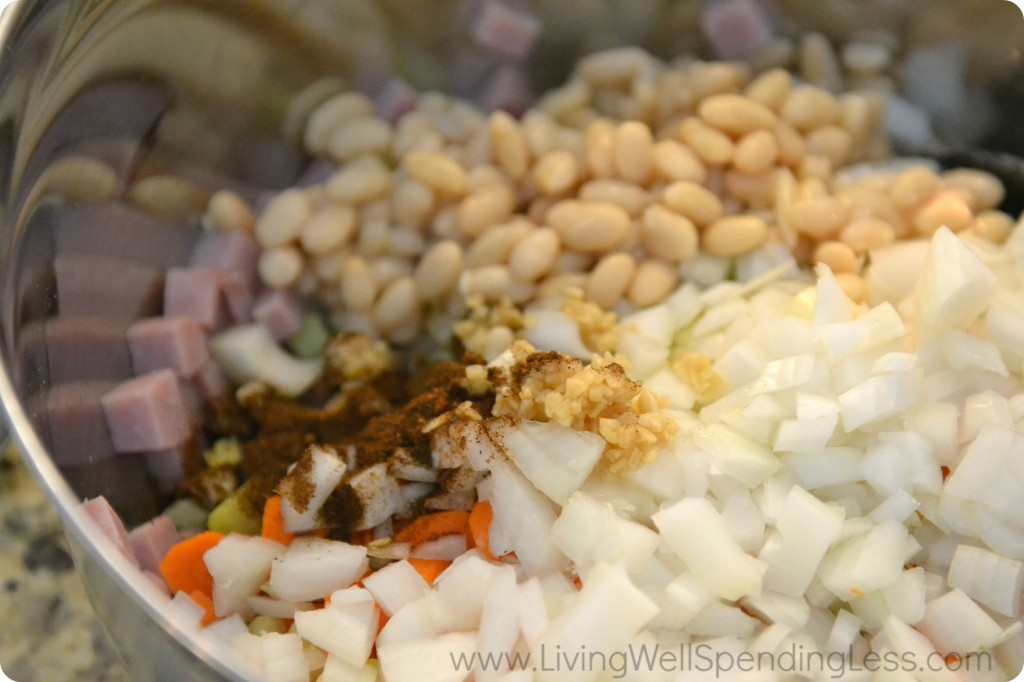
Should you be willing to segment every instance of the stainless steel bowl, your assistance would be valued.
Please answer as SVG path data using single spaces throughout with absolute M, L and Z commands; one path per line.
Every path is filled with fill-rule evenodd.
M 346 77 L 355 87 L 372 88 L 395 69 L 416 86 L 460 91 L 450 57 L 463 46 L 472 3 L 453 0 L 22 0 L 5 19 L 0 71 L 0 339 L 3 367 L 0 390 L 14 436 L 27 455 L 28 464 L 61 515 L 72 550 L 96 609 L 136 680 L 241 680 L 207 643 L 194 636 L 168 609 L 158 590 L 128 564 L 77 510 L 82 498 L 104 493 L 131 524 L 158 513 L 162 499 L 134 461 L 92 460 L 87 452 L 70 459 L 46 418 L 57 366 L 74 368 L 77 360 L 49 344 L 45 325 L 57 312 L 53 267 L 58 223 L 81 205 L 82 175 L 64 162 L 72 155 L 99 155 L 124 175 L 142 167 L 183 174 L 208 186 L 231 185 L 254 195 L 290 184 L 307 161 L 286 134 L 289 100 L 302 88 L 323 75 Z M 805 26 L 838 38 L 854 29 L 891 28 L 903 37 L 924 42 L 966 38 L 971 45 L 971 78 L 1002 93 L 995 100 L 995 119 L 1014 122 L 1024 97 L 1019 65 L 1024 32 L 1020 11 L 1004 0 L 778 0 L 778 22 L 790 32 Z M 536 10 L 545 24 L 539 45 L 525 68 L 537 90 L 562 80 L 580 54 L 619 44 L 640 44 L 665 57 L 702 47 L 696 25 L 701 2 L 691 0 L 515 0 Z M 1024 152 L 1024 137 L 1016 125 L 997 126 L 988 144 Z M 137 240 L 128 238 L 120 255 L 128 260 L 141 258 Z

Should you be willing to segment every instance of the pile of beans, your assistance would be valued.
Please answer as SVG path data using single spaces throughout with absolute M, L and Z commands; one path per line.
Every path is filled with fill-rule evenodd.
M 368 98 L 353 92 L 337 93 L 312 107 L 303 130 L 306 149 L 337 164 L 324 180 L 276 195 L 251 227 L 263 250 L 258 271 L 267 286 L 295 289 L 328 305 L 339 328 L 378 335 L 397 343 L 411 343 L 432 322 L 458 320 L 470 295 L 494 302 L 505 298 L 521 307 L 578 288 L 604 309 L 623 311 L 660 303 L 681 281 L 687 264 L 699 255 L 728 262 L 772 243 L 785 243 L 803 263 L 824 262 L 836 272 L 850 297 L 863 300 L 867 292 L 860 274 L 867 252 L 900 238 L 929 234 L 943 224 L 1000 241 L 1014 224 L 1010 217 L 992 210 L 1003 197 L 998 179 L 964 169 L 940 176 L 924 167 L 857 180 L 839 171 L 855 163 L 885 159 L 889 152 L 879 126 L 883 105 L 878 95 L 861 91 L 835 95 L 823 88 L 797 83 L 789 72 L 774 68 L 755 75 L 743 64 L 682 60 L 666 65 L 638 48 L 619 48 L 584 57 L 567 84 L 547 94 L 519 120 L 501 111 L 487 115 L 468 104 L 433 93 L 421 96 L 413 109 L 393 123 L 379 116 Z M 238 201 L 218 195 L 207 215 L 215 226 L 245 230 L 250 223 Z

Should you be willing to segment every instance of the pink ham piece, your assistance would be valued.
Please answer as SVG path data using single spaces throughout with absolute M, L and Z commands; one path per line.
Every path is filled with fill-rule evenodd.
M 302 310 L 301 303 L 295 296 L 288 292 L 280 290 L 271 290 L 260 296 L 253 308 L 253 320 L 263 325 L 278 342 L 289 338 L 298 331 L 302 323 Z
M 230 384 L 215 361 L 211 358 L 204 363 L 193 379 L 193 384 L 202 400 L 206 401 L 227 395 L 230 389 Z
M 478 104 L 486 111 L 503 110 L 517 116 L 525 112 L 533 100 L 531 91 L 523 73 L 520 69 L 507 65 L 501 65 L 487 78 L 475 97 Z
M 163 494 L 171 493 L 184 477 L 186 472 L 194 470 L 197 465 L 197 460 L 200 455 L 198 444 L 193 437 L 178 446 L 161 450 L 146 452 L 139 454 L 149 472 L 155 479 L 158 491 Z
M 191 254 L 199 232 L 147 213 L 136 207 L 121 203 L 102 204 L 76 204 L 55 209 L 55 249 L 57 254 L 70 256 L 87 255 L 114 257 L 151 266 L 161 270 L 186 262 Z
M 400 78 L 392 77 L 381 86 L 374 96 L 373 100 L 376 113 L 382 118 L 392 123 L 396 122 L 406 113 L 413 109 L 417 102 L 418 94 L 410 85 Z
M 183 316 L 150 318 L 136 322 L 127 330 L 127 338 L 135 374 L 140 375 L 163 369 L 170 369 L 180 377 L 187 378 L 193 377 L 209 358 L 206 342 L 206 336 L 199 323 L 191 318 Z
M 729 60 L 738 60 L 753 56 L 769 45 L 774 35 L 772 22 L 761 0 L 715 0 L 706 4 L 701 19 L 702 31 L 719 57 Z
M 115 451 L 119 453 L 133 453 L 171 449 L 181 444 L 190 436 L 189 416 L 177 378 L 171 370 L 160 370 L 124 382 L 101 398 L 101 402 L 104 414 L 112 439 Z
M 235 323 L 246 323 L 252 320 L 253 297 L 251 284 L 247 283 L 241 274 L 232 272 L 233 273 L 220 273 L 220 284 L 221 292 L 229 314 Z
M 541 31 L 540 21 L 533 15 L 510 7 L 498 0 L 485 0 L 470 28 L 471 39 L 478 45 L 510 58 L 521 59 L 528 55 Z
M 234 273 L 240 275 L 248 286 L 253 286 L 257 280 L 257 264 L 260 253 L 259 246 L 252 237 L 240 231 L 225 231 L 211 230 L 203 233 L 196 245 L 189 262 L 191 267 L 212 270 L 223 273 Z
M 169 517 L 162 515 L 153 520 L 134 529 L 128 534 L 127 539 L 142 570 L 158 572 L 160 563 L 170 548 L 182 539 L 181 534 Z
M 119 516 L 104 496 L 100 496 L 83 502 L 79 508 L 88 518 L 92 520 L 99 529 L 130 562 L 135 566 L 139 565 L 134 553 L 124 524 Z
M 118 381 L 132 376 L 132 365 L 126 335 L 128 325 L 127 321 L 88 317 L 68 317 L 61 316 L 45 321 L 44 334 L 49 380 L 52 385 L 91 379 Z
M 210 269 L 192 268 L 175 268 L 167 272 L 164 294 L 164 315 L 171 317 L 184 316 L 193 319 L 207 332 L 219 329 L 226 323 L 227 315 L 221 289 L 222 274 Z
M 54 260 L 58 312 L 64 316 L 93 316 L 113 319 L 132 320 L 160 313 L 163 290 L 163 272 L 150 266 L 121 259 L 102 256 L 57 256 Z
M 101 397 L 117 386 L 115 382 L 87 381 L 55 385 L 46 392 L 46 414 L 49 425 L 51 450 L 54 460 L 60 466 L 73 466 L 84 465 L 113 457 L 114 449 L 101 404 Z

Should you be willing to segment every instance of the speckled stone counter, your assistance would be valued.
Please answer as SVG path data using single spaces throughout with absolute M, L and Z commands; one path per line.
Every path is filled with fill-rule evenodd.
M 65 545 L 57 516 L 15 452 L 8 451 L 0 458 L 0 667 L 8 677 L 19 682 L 127 682 L 128 678 L 102 627 L 95 616 Z

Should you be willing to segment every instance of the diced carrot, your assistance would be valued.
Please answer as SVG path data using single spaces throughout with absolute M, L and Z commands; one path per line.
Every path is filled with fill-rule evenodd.
M 419 517 L 395 535 L 395 542 L 408 543 L 415 546 L 437 539 L 446 535 L 466 535 L 469 525 L 469 512 L 457 510 L 439 512 Z
M 408 561 L 411 565 L 427 583 L 432 585 L 437 578 L 450 566 L 451 562 L 443 560 L 410 558 Z
M 205 627 L 216 620 L 217 617 L 212 599 L 201 591 L 196 590 L 188 594 L 193 601 L 204 609 L 205 614 L 201 622 L 201 626 Z
M 273 495 L 267 501 L 264 510 L 262 524 L 262 537 L 286 546 L 290 544 L 295 535 L 286 531 L 284 525 L 284 519 L 281 511 L 282 499 L 279 495 Z
M 373 540 L 373 530 L 363 530 L 359 531 L 353 532 L 351 537 L 350 544 L 362 546 L 368 546 Z
M 470 547 L 478 547 L 488 559 L 496 559 L 490 551 L 489 542 L 489 533 L 493 518 L 493 507 L 489 501 L 480 501 L 475 504 L 470 514 L 468 524 L 468 543 Z
M 378 628 L 377 632 L 379 636 L 379 634 L 390 620 L 390 616 L 386 615 L 383 611 L 378 609 L 379 617 Z
M 214 547 L 223 539 L 224 535 L 211 531 L 206 531 L 185 540 L 171 547 L 160 564 L 160 571 L 172 593 L 181 592 L 188 594 L 198 591 L 212 598 L 213 580 L 203 559 L 205 553 Z

